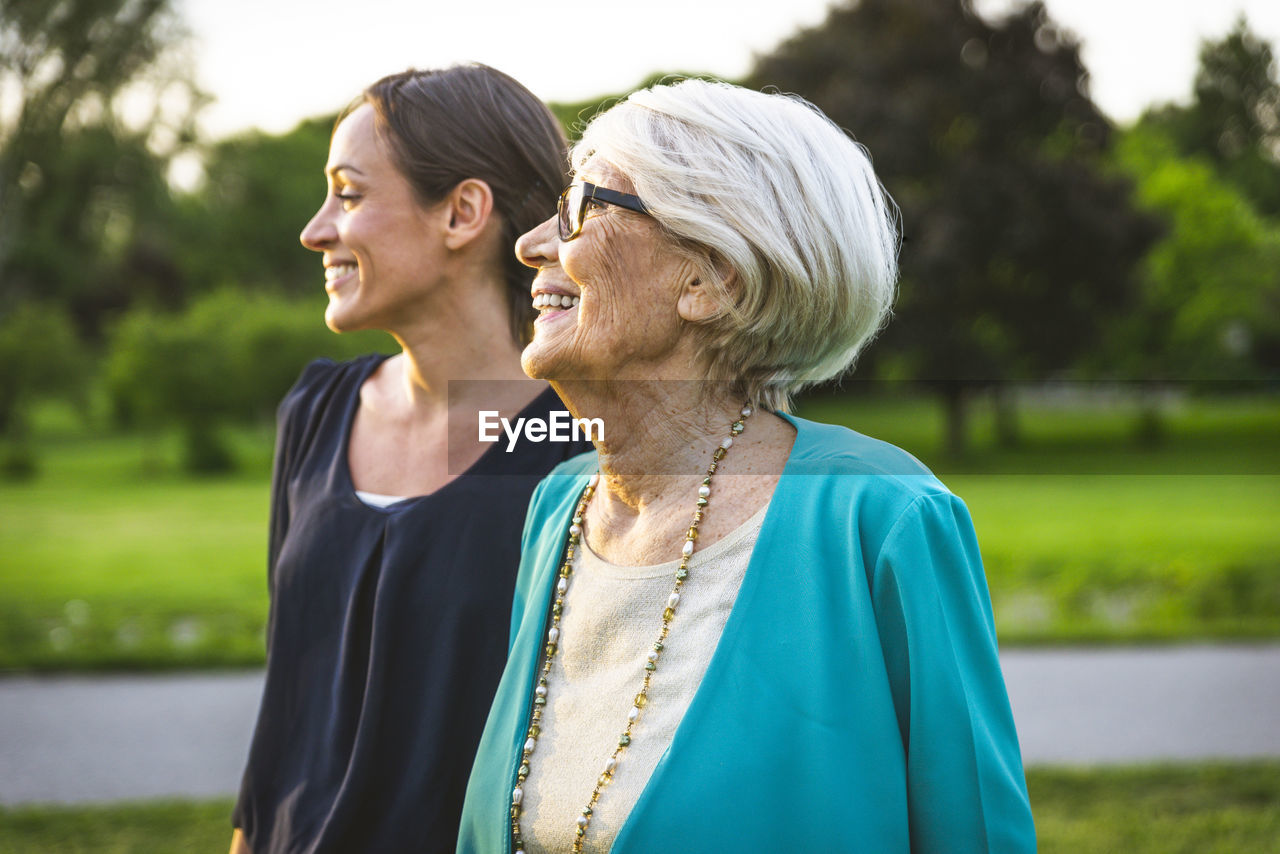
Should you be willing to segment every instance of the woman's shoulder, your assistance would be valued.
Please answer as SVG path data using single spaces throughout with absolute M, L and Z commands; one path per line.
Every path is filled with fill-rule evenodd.
M 904 488 L 932 491 L 946 489 L 926 465 L 907 451 L 889 443 L 857 432 L 844 426 L 815 422 L 789 415 L 783 415 L 797 430 L 796 441 L 787 465 L 787 474 L 874 475 L 900 482 Z
M 345 361 L 338 361 L 328 358 L 316 358 L 304 367 L 287 396 L 301 396 L 314 389 L 321 389 L 347 379 L 357 378 L 361 383 L 380 364 L 389 358 L 385 353 L 370 353 Z
M 786 472 L 810 476 L 794 478 L 787 491 L 793 514 L 811 520 L 812 525 L 829 531 L 846 530 L 850 547 L 865 552 L 868 567 L 876 564 L 887 548 L 905 549 L 909 544 L 970 543 L 974 535 L 966 505 L 923 464 L 903 449 L 840 426 L 787 417 L 797 428 L 795 448 Z
M 325 405 L 336 397 L 347 397 L 341 393 L 354 387 L 355 393 L 377 366 L 388 357 L 384 354 L 375 353 L 340 362 L 327 358 L 319 358 L 312 361 L 303 369 L 298 378 L 282 399 L 278 409 L 278 421 L 283 424 L 300 417 L 305 420 L 311 417 L 317 407 Z
M 905 450 L 842 426 L 813 422 L 791 416 L 784 416 L 796 427 L 797 437 L 783 476 L 796 475 L 786 493 L 795 504 L 798 512 L 826 520 L 830 524 L 847 524 L 874 540 L 876 531 L 885 536 L 899 521 L 919 512 L 946 509 L 964 505 L 925 465 Z

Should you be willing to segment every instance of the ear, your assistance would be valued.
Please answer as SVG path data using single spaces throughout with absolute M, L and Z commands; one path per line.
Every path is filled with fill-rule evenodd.
M 444 234 L 445 246 L 451 250 L 459 250 L 470 244 L 483 233 L 492 216 L 494 200 L 491 188 L 485 181 L 478 179 L 466 179 L 455 186 L 446 196 L 442 203 L 443 214 L 447 217 Z
M 737 273 L 731 269 L 716 270 L 719 277 L 719 282 L 709 282 L 704 278 L 699 278 L 699 271 L 693 270 L 681 291 L 677 305 L 677 312 L 682 319 L 690 322 L 699 323 L 708 321 L 723 313 L 723 300 L 725 295 L 733 293 L 737 286 Z

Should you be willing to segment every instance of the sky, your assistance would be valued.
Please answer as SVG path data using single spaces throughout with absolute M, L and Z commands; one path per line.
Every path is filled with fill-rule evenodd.
M 545 100 L 572 101 L 629 89 L 653 72 L 700 71 L 731 78 L 745 74 L 754 59 L 802 27 L 820 24 L 831 0 L 435 0 L 277 0 L 178 0 L 178 8 L 191 32 L 198 83 L 216 99 L 203 113 L 203 128 L 215 139 L 253 126 L 271 132 L 285 132 L 303 118 L 336 112 L 370 83 L 387 73 L 473 60 L 484 62 L 511 74 Z M 1280 3 L 1275 0 L 1046 0 L 1051 17 L 1081 39 L 1093 97 L 1107 115 L 1120 122 L 1132 120 L 1149 104 L 1189 99 L 1201 39 L 1222 37 L 1243 10 L 1255 32 L 1280 47 Z M 996 15 L 1013 7 L 1017 0 L 974 0 L 981 14 Z

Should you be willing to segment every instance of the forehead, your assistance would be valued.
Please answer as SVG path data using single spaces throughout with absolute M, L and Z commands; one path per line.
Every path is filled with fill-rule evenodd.
M 382 143 L 376 131 L 374 108 L 365 103 L 345 117 L 336 127 L 331 138 L 327 171 L 333 171 L 345 167 L 363 171 L 375 170 L 386 158 Z
M 594 155 L 583 162 L 573 177 L 602 187 L 628 193 L 634 193 L 634 187 L 631 181 L 619 170 L 610 163 L 599 156 Z

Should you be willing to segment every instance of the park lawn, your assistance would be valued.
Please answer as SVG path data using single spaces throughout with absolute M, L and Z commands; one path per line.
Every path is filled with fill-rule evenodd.
M 1238 639 L 1280 636 L 1280 476 L 1210 475 L 952 475 L 947 482 L 969 505 L 982 549 L 999 635 L 1003 643 L 1057 643 L 1065 641 L 1169 641 L 1189 639 Z
M 1272 761 L 1170 765 L 1105 769 L 1076 769 L 1031 768 L 1027 773 L 1028 788 L 1037 828 L 1040 854 L 1237 854 L 1280 851 L 1280 762 Z
M 231 800 L 210 801 L 164 801 L 131 803 L 105 806 L 0 808 L 0 854 L 188 854 L 204 854 L 227 851 L 231 837 Z
M 849 398 L 814 400 L 801 414 L 844 423 L 897 442 L 938 468 L 971 509 L 983 552 L 1002 644 L 1280 638 L 1280 401 L 1188 404 L 1170 420 L 1168 443 L 1154 450 L 1136 449 L 1127 441 L 1124 413 L 1078 413 L 1028 408 L 1023 447 L 1003 454 L 992 449 L 980 420 L 974 455 L 950 462 L 936 453 L 936 411 L 927 401 Z M 261 664 L 266 616 L 265 553 L 271 437 L 267 427 L 231 433 L 242 467 L 232 476 L 195 480 L 177 472 L 177 437 L 90 436 L 66 421 L 44 432 L 41 477 L 26 483 L 0 482 L 0 671 L 253 666 Z
M 27 670 L 227 666 L 260 665 L 267 604 L 265 553 L 270 431 L 239 433 L 237 444 L 247 462 L 244 474 L 214 479 L 191 479 L 176 472 L 178 442 L 171 435 L 155 443 L 134 437 L 83 439 L 44 448 L 41 477 L 30 483 L 0 484 L 0 667 Z
M 1051 400 L 1021 407 L 1022 445 L 1008 450 L 995 447 L 991 412 L 976 406 L 972 413 L 972 450 L 962 459 L 942 454 L 940 409 L 924 397 L 902 400 L 844 395 L 813 398 L 800 408 L 805 416 L 847 426 L 905 447 L 931 466 L 970 507 L 982 549 L 999 635 L 1004 644 L 1259 638 L 1280 636 L 1280 400 L 1274 397 L 1176 401 L 1167 408 L 1165 441 L 1149 448 L 1134 442 L 1136 411 L 1131 405 L 1073 400 L 1071 409 Z
M 1280 761 L 1088 769 L 1031 768 L 1027 780 L 1041 854 L 1234 854 L 1280 850 Z M 0 808 L 0 854 L 176 854 L 224 850 L 229 841 L 231 800 L 137 803 L 104 806 Z

